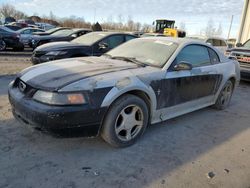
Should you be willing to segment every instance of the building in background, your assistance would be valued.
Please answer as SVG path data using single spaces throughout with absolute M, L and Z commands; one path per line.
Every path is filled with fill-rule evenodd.
M 238 42 L 243 43 L 247 41 L 249 38 L 250 40 L 250 0 L 245 0 L 245 1 L 242 14 L 241 21 L 240 29 L 239 31 Z

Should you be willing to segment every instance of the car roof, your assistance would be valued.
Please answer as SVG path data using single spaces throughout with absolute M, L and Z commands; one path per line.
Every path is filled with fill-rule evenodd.
M 73 28 L 70 30 L 75 31 L 77 32 L 78 31 L 93 31 L 91 29 L 85 28 Z
M 35 29 L 41 31 L 45 31 L 43 29 L 30 27 L 27 27 L 23 28 L 19 30 L 18 31 L 18 32 L 23 31 L 29 29 Z
M 92 33 L 102 34 L 106 36 L 118 34 L 130 35 L 134 36 L 136 36 L 128 32 L 122 32 L 108 31 L 93 31 Z
M 153 37 L 145 37 L 138 39 L 141 40 L 152 40 L 165 41 L 172 42 L 178 44 L 190 43 L 191 42 L 200 43 L 198 42 L 197 41 L 197 40 L 185 38 L 180 38 L 170 37 L 156 36 L 158 37 L 151 36 Z
M 210 39 L 224 40 L 225 42 L 225 39 L 221 37 L 215 36 L 210 36 L 196 35 L 190 35 L 185 38 L 188 38 L 200 40 L 205 40 L 203 41 Z

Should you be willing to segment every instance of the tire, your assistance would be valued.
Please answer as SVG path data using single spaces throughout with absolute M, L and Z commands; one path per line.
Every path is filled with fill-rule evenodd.
M 232 94 L 233 92 L 234 86 L 232 82 L 232 81 L 228 80 L 225 84 L 218 97 L 216 101 L 216 102 L 213 107 L 219 110 L 223 110 L 229 106 L 231 99 Z
M 126 94 L 116 100 L 111 106 L 105 118 L 103 123 L 101 132 L 101 136 L 106 142 L 115 147 L 127 147 L 133 145 L 143 134 L 147 126 L 149 117 L 148 108 L 145 102 L 140 98 L 134 95 Z
M 0 51 L 4 51 L 6 48 L 6 43 L 2 40 L 0 40 Z

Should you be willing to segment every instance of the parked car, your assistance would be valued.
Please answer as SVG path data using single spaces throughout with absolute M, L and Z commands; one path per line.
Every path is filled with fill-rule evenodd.
M 21 29 L 23 28 L 18 26 L 12 25 L 3 25 L 6 27 L 14 31 L 16 31 Z
M 100 57 L 87 57 L 59 60 L 49 63 L 34 66 L 21 72 L 14 81 L 9 84 L 9 98 L 15 117 L 25 123 L 32 126 L 50 131 L 77 129 L 84 130 L 85 136 L 92 136 L 101 135 L 104 140 L 116 147 L 123 147 L 131 145 L 143 134 L 148 124 L 153 124 L 159 122 L 212 105 L 218 109 L 224 109 L 229 105 L 232 94 L 240 79 L 239 62 L 227 58 L 211 45 L 197 41 L 166 37 L 146 37 L 132 40 L 117 47 Z
M 2 36 L 2 40 L 3 40 L 5 44 L 5 48 L 1 50 L 4 50 L 6 48 L 13 48 L 15 50 L 22 50 L 24 49 L 24 45 L 20 42 L 20 34 L 19 34 L 14 31 L 13 31 L 6 27 L 2 26 L 0 26 L 0 35 Z
M 39 46 L 43 44 L 50 43 L 48 42 L 63 41 L 70 41 L 74 39 L 87 33 L 91 32 L 91 30 L 89 29 L 72 29 L 68 30 L 60 30 L 50 35 L 40 36 L 35 36 L 37 35 L 32 36 L 30 41 L 29 44 L 33 49 L 34 49 Z
M 12 22 L 7 24 L 7 25 L 18 26 L 16 27 L 24 28 L 30 26 L 26 23 Z
M 20 42 L 24 44 L 24 45 L 28 45 L 32 35 L 34 32 L 44 32 L 44 30 L 36 28 L 32 28 L 26 27 L 28 28 L 24 28 L 17 31 L 18 34 L 19 32 L 20 36 Z
M 60 59 L 76 57 L 89 56 L 99 56 L 127 41 L 137 38 L 136 36 L 125 33 L 109 32 L 92 32 L 85 35 L 79 37 L 75 39 L 70 42 L 54 42 L 42 45 L 36 48 L 33 52 L 32 58 L 31 59 L 33 64 L 36 64 L 49 61 Z
M 41 29 L 43 29 L 47 31 L 48 30 L 55 28 L 56 26 L 46 23 L 36 23 L 37 26 Z
M 44 32 L 34 32 L 33 35 L 38 35 L 42 36 L 46 35 L 50 35 L 58 31 L 63 30 L 71 30 L 71 28 L 63 27 L 55 27 L 57 28 L 53 28 Z
M 240 63 L 241 75 L 241 79 L 243 80 L 250 81 L 250 39 L 243 44 L 239 43 L 236 44 L 237 47 L 229 49 L 226 51 L 225 55 L 229 56 L 231 58 L 236 58 L 239 63 Z
M 140 36 L 142 37 L 166 37 L 166 35 L 159 33 L 145 33 Z
M 209 37 L 197 35 L 193 36 L 188 36 L 187 38 L 199 40 L 209 44 L 215 47 L 221 51 L 222 53 L 226 53 L 224 52 L 228 49 L 228 45 L 225 39 L 218 37 Z

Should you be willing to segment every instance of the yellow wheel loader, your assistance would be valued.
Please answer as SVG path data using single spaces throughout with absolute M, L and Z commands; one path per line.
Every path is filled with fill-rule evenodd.
M 174 20 L 158 19 L 157 21 L 156 19 L 155 33 L 160 33 L 170 37 L 184 37 L 186 36 L 186 32 L 181 30 L 178 30 L 175 26 L 175 22 Z

